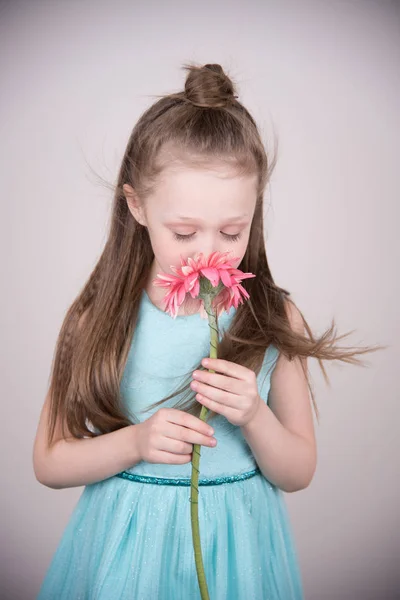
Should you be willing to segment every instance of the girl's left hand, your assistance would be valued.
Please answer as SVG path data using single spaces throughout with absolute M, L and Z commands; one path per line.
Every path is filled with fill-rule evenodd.
M 191 388 L 197 392 L 196 399 L 207 408 L 226 417 L 231 424 L 241 426 L 248 424 L 254 417 L 262 401 L 258 391 L 258 387 L 255 372 L 241 365 L 221 359 L 213 358 L 202 359 L 202 365 L 207 369 L 218 371 L 217 373 L 211 373 L 207 371 L 194 371 L 193 378 L 197 381 L 191 382 Z

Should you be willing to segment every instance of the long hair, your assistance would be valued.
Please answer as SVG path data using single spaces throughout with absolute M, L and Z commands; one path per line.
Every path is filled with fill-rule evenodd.
M 239 306 L 217 349 L 218 357 L 243 365 L 259 373 L 267 347 L 272 344 L 291 361 L 297 356 L 317 358 L 327 384 L 330 383 L 321 360 L 339 360 L 347 363 L 362 364 L 356 355 L 374 351 L 381 347 L 344 348 L 335 343 L 346 335 L 336 336 L 334 318 L 329 329 L 316 339 L 301 312 L 306 336 L 292 329 L 288 316 L 289 292 L 276 284 L 269 268 L 264 241 L 264 191 L 276 164 L 276 153 L 270 161 L 263 145 L 256 123 L 245 107 L 238 101 L 235 86 L 219 64 L 198 65 L 191 64 L 182 66 L 188 71 L 183 92 L 162 96 L 141 115 L 129 138 L 116 183 L 113 187 L 114 195 L 108 237 L 101 255 L 86 283 L 66 313 L 57 341 L 52 366 L 50 388 L 51 393 L 48 444 L 52 444 L 57 418 L 61 419 L 63 432 L 66 424 L 73 437 L 96 436 L 89 424 L 103 434 L 132 424 L 121 397 L 120 385 L 136 326 L 141 296 L 149 275 L 154 256 L 147 228 L 136 221 L 129 210 L 123 190 L 123 184 L 130 184 L 142 201 L 155 190 L 160 173 L 175 159 L 203 169 L 216 162 L 233 166 L 239 173 L 258 176 L 257 200 L 246 252 L 238 268 L 257 276 L 241 282 L 251 297 Z M 182 399 L 174 406 L 199 417 L 201 407 L 190 387 L 192 369 L 181 387 L 170 395 L 153 403 L 149 408 L 157 406 L 179 394 Z M 301 361 L 317 417 L 318 411 L 308 371 Z M 208 421 L 217 414 L 210 411 Z

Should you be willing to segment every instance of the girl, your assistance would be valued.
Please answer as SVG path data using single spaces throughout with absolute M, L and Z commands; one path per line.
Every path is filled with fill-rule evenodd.
M 203 560 L 211 600 L 260 599 L 298 600 L 303 597 L 301 577 L 283 494 L 307 488 L 316 469 L 316 447 L 309 391 L 318 415 L 308 376 L 307 356 L 323 359 L 359 362 L 354 356 L 374 349 L 343 350 L 334 346 L 333 326 L 317 341 L 288 292 L 275 284 L 266 257 L 263 233 L 263 194 L 277 159 L 269 163 L 254 119 L 238 100 L 233 83 L 218 64 L 188 65 L 185 91 L 160 98 L 141 116 L 130 137 L 118 176 L 109 236 L 103 252 L 89 280 L 67 313 L 57 341 L 50 386 L 42 411 L 34 446 L 34 471 L 39 482 L 54 489 L 85 485 L 40 589 L 38 600 L 133 600 L 183 600 L 200 598 L 193 553 L 189 498 L 193 443 L 202 445 L 199 497 L 199 514 Z M 235 267 L 257 275 L 242 282 L 251 298 L 219 317 L 218 358 L 206 365 L 201 360 L 209 354 L 209 322 L 201 318 L 199 300 L 184 301 L 175 320 L 162 310 L 164 290 L 152 285 L 156 275 L 201 250 L 205 256 L 216 250 L 238 257 Z M 207 424 L 199 418 L 202 403 L 211 410 Z

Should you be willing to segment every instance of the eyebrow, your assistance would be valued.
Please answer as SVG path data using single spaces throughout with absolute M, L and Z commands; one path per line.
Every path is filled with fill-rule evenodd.
M 174 218 L 177 220 L 168 221 L 169 226 L 170 225 L 179 223 L 179 219 L 180 221 L 191 222 L 195 222 L 197 221 L 202 222 L 202 219 L 197 219 L 194 217 L 189 217 L 181 215 L 176 215 Z M 225 223 L 242 221 L 244 219 L 248 217 L 248 215 L 247 214 L 243 214 L 233 217 L 232 217 L 226 220 Z

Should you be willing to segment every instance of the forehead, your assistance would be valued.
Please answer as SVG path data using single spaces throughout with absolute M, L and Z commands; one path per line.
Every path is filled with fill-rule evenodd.
M 157 211 L 161 213 L 165 219 L 184 222 L 195 219 L 199 221 L 206 220 L 212 216 L 224 215 L 225 219 L 234 222 L 250 218 L 254 210 L 257 193 L 257 175 L 240 175 L 232 169 L 224 166 L 207 169 L 175 168 L 169 168 L 165 170 L 159 180 L 156 191 L 149 199 L 152 204 L 157 206 Z

